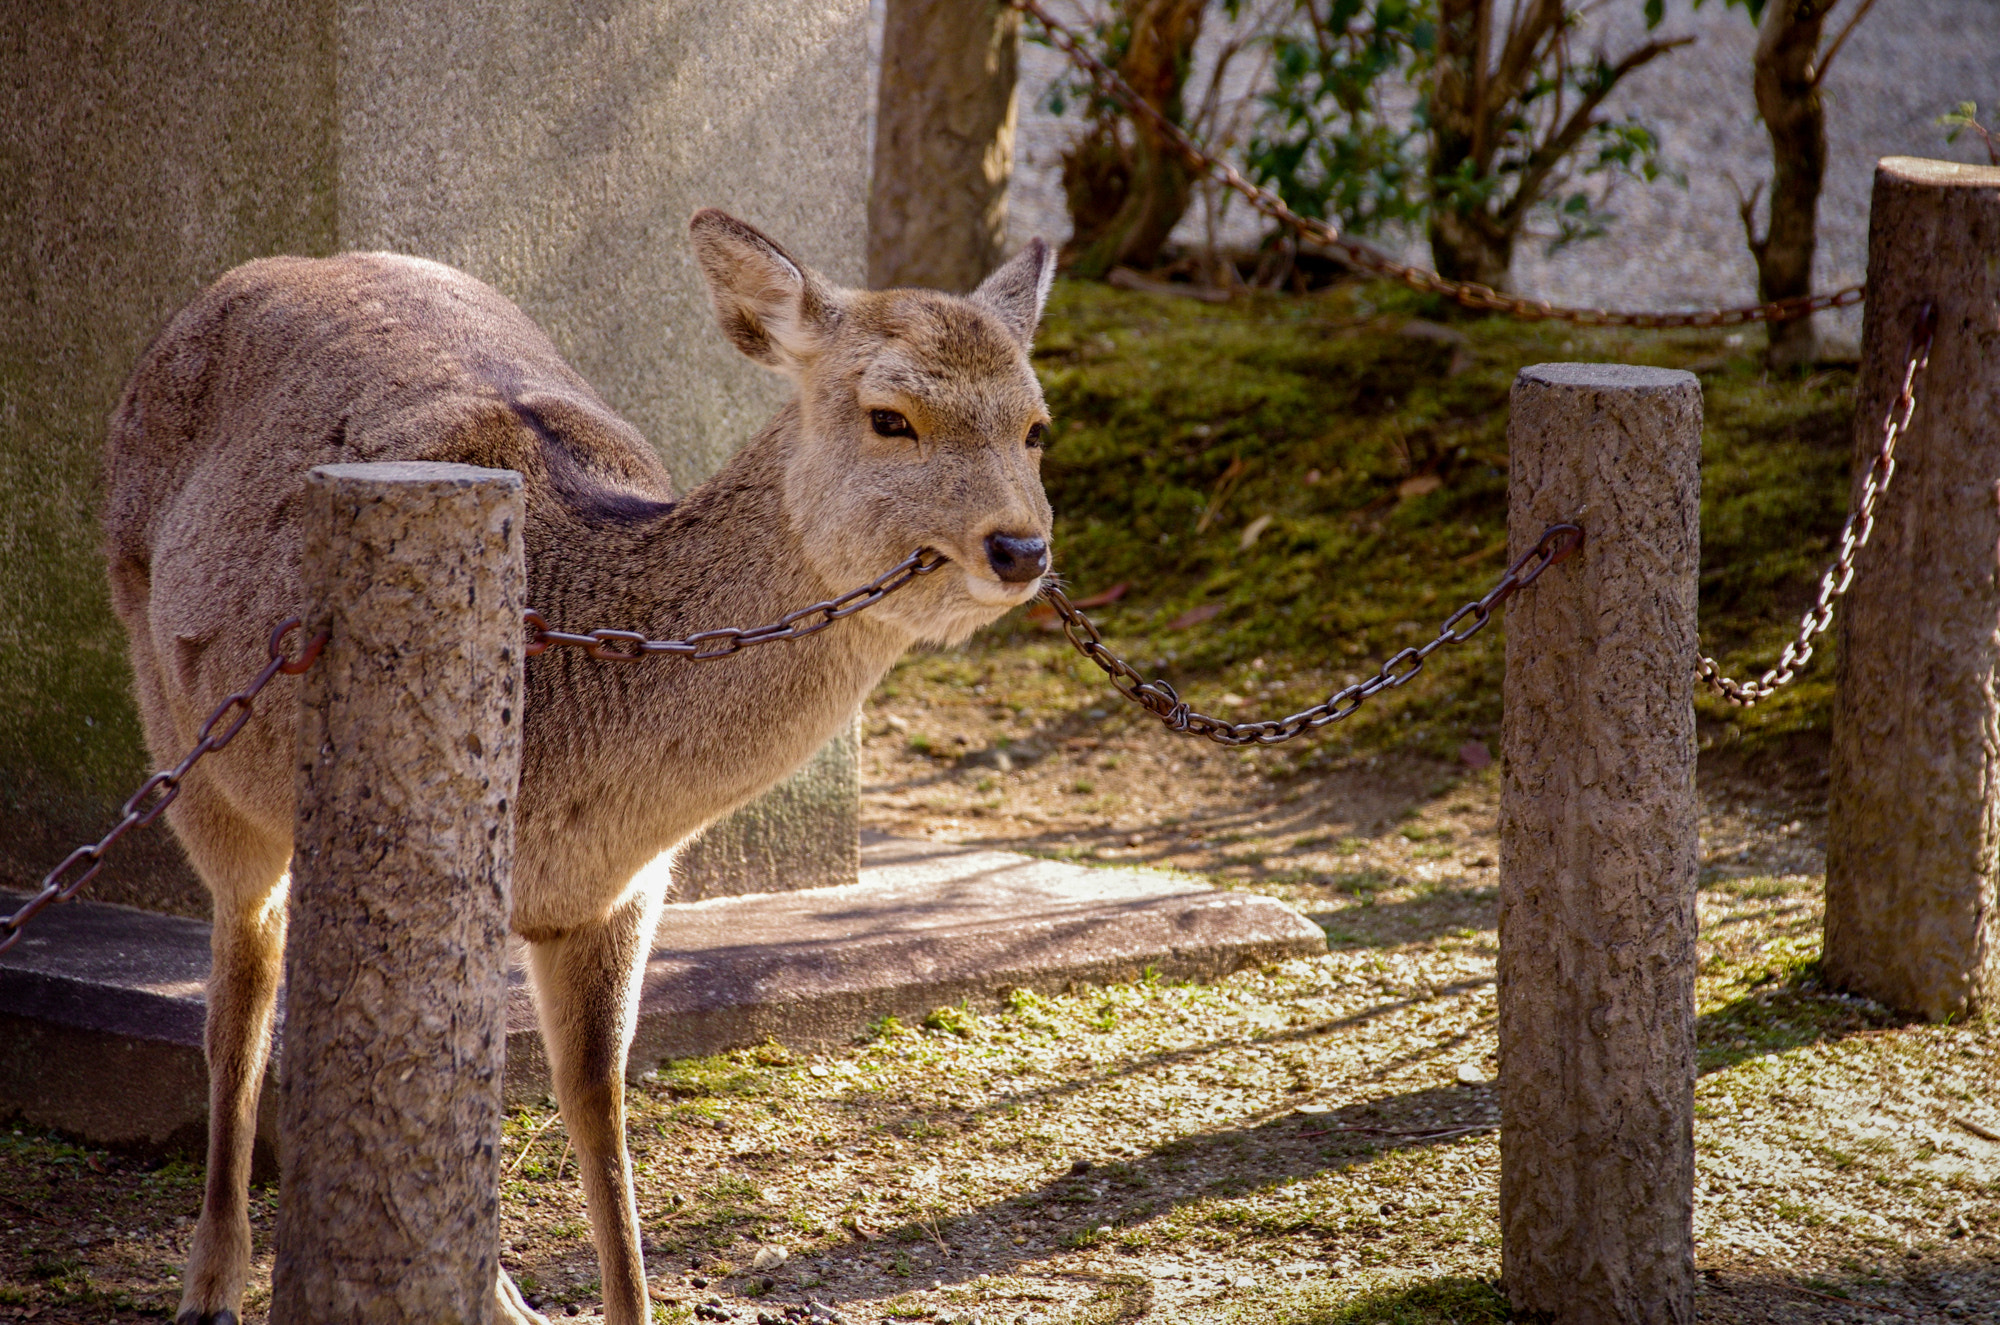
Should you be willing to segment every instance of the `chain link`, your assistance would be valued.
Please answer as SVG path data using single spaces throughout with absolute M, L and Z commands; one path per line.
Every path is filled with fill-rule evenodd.
M 269 640 L 267 664 L 249 685 L 224 699 L 205 721 L 191 750 L 174 768 L 154 773 L 122 806 L 120 821 L 96 843 L 77 848 L 44 877 L 40 890 L 12 915 L 0 921 L 0 954 L 12 947 L 25 925 L 50 904 L 71 900 L 101 868 L 105 853 L 131 829 L 152 824 L 177 797 L 183 781 L 202 757 L 225 748 L 251 719 L 255 699 L 276 674 L 300 675 L 315 664 L 329 636 L 323 631 L 308 641 L 296 662 L 288 658 L 283 647 L 286 637 L 301 625 L 300 618 L 289 618 L 274 629 Z M 64 877 L 83 865 L 89 866 L 72 879 Z
M 1918 311 L 1898 396 L 1885 413 L 1881 427 L 1882 439 L 1839 535 L 1835 558 L 1821 578 L 1815 604 L 1802 616 L 1796 638 L 1785 646 L 1777 663 L 1753 683 L 1725 677 L 1714 657 L 1700 656 L 1697 677 L 1736 705 L 1747 706 L 1770 697 L 1811 660 L 1815 650 L 1814 639 L 1831 625 L 1836 600 L 1846 593 L 1853 579 L 1855 557 L 1873 533 L 1876 503 L 1887 493 L 1895 472 L 1895 449 L 1916 408 L 1916 381 L 1927 367 L 1937 323 L 1936 304 L 1926 302 Z
M 1235 166 L 1211 153 L 1182 128 L 1137 93 L 1113 70 L 1085 48 L 1076 32 L 1049 14 L 1039 0 L 1006 0 L 1011 6 L 1036 19 L 1052 42 L 1109 97 L 1146 122 L 1184 156 L 1195 169 L 1214 178 L 1247 201 L 1256 211 L 1314 243 L 1339 251 L 1354 267 L 1400 281 L 1418 291 L 1445 296 L 1469 308 L 1500 312 L 1521 320 L 1551 320 L 1580 325 L 1659 329 L 1726 327 L 1758 322 L 1780 323 L 1863 302 L 1866 287 L 1859 284 L 1820 294 L 1794 297 L 1750 306 L 1683 312 L 1643 312 L 1569 307 L 1502 293 L 1482 283 L 1451 280 L 1426 268 L 1399 262 L 1378 248 L 1346 236 L 1330 223 L 1298 215 L 1273 192 L 1248 180 Z
M 45 876 L 40 890 L 11 916 L 0 921 L 0 954 L 11 948 L 26 925 L 48 905 L 72 899 L 98 872 L 107 851 L 131 829 L 152 824 L 178 796 L 182 781 L 202 758 L 227 746 L 250 720 L 255 699 L 277 673 L 302 674 L 316 662 L 329 636 L 323 631 L 308 642 L 297 661 L 289 660 L 282 647 L 287 636 L 301 625 L 299 618 L 280 623 L 270 636 L 268 664 L 246 688 L 225 698 L 203 724 L 194 747 L 174 769 L 154 773 L 123 805 L 120 820 L 99 842 L 76 849 Z M 553 646 L 582 648 L 591 659 L 632 662 L 651 654 L 665 653 L 705 660 L 729 656 L 751 646 L 806 637 L 868 607 L 946 563 L 945 556 L 921 548 L 880 577 L 838 597 L 798 609 L 763 627 L 706 630 L 682 640 L 650 640 L 635 632 L 605 629 L 578 636 L 550 630 L 541 614 L 531 608 L 523 614 L 529 640 L 524 653 L 532 657 Z
M 803 638 L 824 629 L 840 619 L 863 610 L 945 564 L 948 558 L 929 549 L 918 549 L 880 577 L 840 596 L 791 611 L 770 624 L 749 628 L 726 627 L 699 632 L 682 639 L 652 640 L 637 632 L 609 629 L 573 634 L 550 630 L 540 612 L 530 609 L 524 614 L 528 633 L 527 656 L 536 656 L 551 647 L 579 648 L 596 660 L 630 662 L 663 653 L 703 661 L 726 657 L 756 645 Z
M 1059 616 L 1070 645 L 1105 672 L 1114 688 L 1176 732 L 1199 736 L 1225 746 L 1275 745 L 1349 717 L 1371 696 L 1406 684 L 1421 672 L 1429 656 L 1447 644 L 1463 643 L 1486 626 L 1499 605 L 1535 581 L 1545 569 L 1564 560 L 1584 543 L 1584 530 L 1575 524 L 1563 523 L 1547 527 L 1534 548 L 1515 561 L 1485 596 L 1463 605 L 1444 621 L 1435 637 L 1423 645 L 1405 648 L 1382 663 L 1375 676 L 1332 693 L 1323 703 L 1281 719 L 1235 723 L 1194 711 L 1165 680 L 1149 680 L 1106 647 L 1093 623 L 1053 584 L 1043 592 Z

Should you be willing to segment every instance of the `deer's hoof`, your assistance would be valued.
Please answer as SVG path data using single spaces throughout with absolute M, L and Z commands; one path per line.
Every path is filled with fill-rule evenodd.
M 545 1317 L 529 1306 L 503 1265 L 498 1273 L 496 1284 L 496 1319 L 503 1325 L 550 1325 Z
M 240 1325 L 238 1314 L 233 1309 L 221 1308 L 206 1313 L 197 1307 L 187 1307 L 176 1316 L 175 1325 Z

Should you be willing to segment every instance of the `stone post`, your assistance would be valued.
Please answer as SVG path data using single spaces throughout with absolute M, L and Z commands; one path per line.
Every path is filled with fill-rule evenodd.
M 869 216 L 868 271 L 874 289 L 914 284 L 961 292 L 970 290 L 1004 259 L 1006 197 L 1013 165 L 1020 12 L 997 0 L 886 0 Z
M 1837 620 L 1838 660 L 1832 744 L 1824 967 L 1830 982 L 1933 1020 L 1991 1007 L 2000 991 L 2000 924 L 1995 915 L 2000 846 L 2000 541 L 2000 224 L 2000 169 L 1909 158 L 1886 158 L 1878 164 L 1872 201 L 1863 356 L 1855 418 L 1855 482 L 1880 448 L 1882 421 L 1900 393 L 1915 317 L 1927 300 L 1938 310 L 1933 348 L 1909 428 L 1898 442 L 1895 474 Z
M 1546 364 L 1521 370 L 1512 393 L 1509 540 L 1515 556 L 1532 547 L 1546 525 L 1568 520 L 1584 526 L 1586 543 L 1507 606 L 1502 758 L 1499 1001 L 1503 1279 L 1515 1309 L 1569 1325 L 1693 1321 L 1692 1219 L 1697 837 L 1693 695 L 1698 554 L 1700 386 L 1690 373 L 1608 364 Z
M 330 640 L 302 693 L 281 1096 L 281 1190 L 271 1318 L 280 1325 L 488 1322 L 495 1297 L 507 971 L 505 944 L 512 889 L 514 798 L 519 776 L 525 580 L 522 481 L 517 473 L 446 464 L 388 463 L 321 466 L 309 476 L 304 555 L 307 631 L 330 630 Z

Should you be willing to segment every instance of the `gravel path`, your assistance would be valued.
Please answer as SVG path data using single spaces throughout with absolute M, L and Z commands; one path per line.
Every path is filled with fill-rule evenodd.
M 1516 257 L 1514 284 L 1524 292 L 1575 303 L 1670 308 L 1754 301 L 1756 277 L 1737 216 L 1736 192 L 1769 177 L 1770 143 L 1754 111 L 1749 74 L 1755 32 L 1742 10 L 1714 0 L 1695 11 L 1686 0 L 1671 0 L 1662 34 L 1695 34 L 1699 39 L 1631 77 L 1612 102 L 1614 113 L 1634 113 L 1660 133 L 1670 159 L 1689 184 L 1621 188 L 1613 208 L 1622 216 L 1607 237 L 1547 257 L 1538 244 L 1525 244 Z M 1983 162 L 1983 148 L 1967 136 L 1948 146 L 1934 120 L 1962 100 L 1976 100 L 1985 108 L 2000 100 L 2000 5 L 1993 0 L 1881 0 L 1849 40 L 1828 78 L 1830 160 L 1821 206 L 1816 286 L 1825 289 L 1861 279 L 1865 263 L 1867 207 L 1874 160 L 1894 153 Z M 1069 229 L 1060 186 L 1060 154 L 1080 122 L 1047 113 L 1044 94 L 1063 68 L 1062 56 L 1046 46 L 1024 47 L 1019 148 L 1010 223 L 1019 243 L 1036 234 L 1064 237 Z M 1628 48 L 1642 31 L 1637 2 L 1608 7 L 1596 24 L 1614 52 Z M 1822 317 L 1822 334 L 1835 343 L 1858 340 L 1859 309 Z M 1201 221 L 1193 216 L 1178 233 L 1189 242 L 1200 241 Z M 1212 60 L 1221 35 L 1213 29 L 1205 39 L 1202 60 Z M 1255 233 L 1240 209 L 1231 238 Z M 1428 260 L 1422 245 L 1405 245 L 1406 258 Z M 1081 13 L 1078 0 L 1061 0 L 1062 11 Z M 1196 79 L 1206 78 L 1206 64 L 1198 60 Z M 1852 0 L 1835 14 L 1843 21 Z

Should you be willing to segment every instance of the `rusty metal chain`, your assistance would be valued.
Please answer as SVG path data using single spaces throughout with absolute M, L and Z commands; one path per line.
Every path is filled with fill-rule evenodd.
M 840 619 L 863 610 L 946 563 L 947 558 L 931 549 L 919 549 L 875 580 L 834 598 L 791 611 L 770 624 L 749 628 L 725 627 L 699 632 L 682 639 L 652 640 L 637 632 L 602 628 L 582 635 L 550 630 L 540 612 L 530 608 L 524 615 L 529 634 L 525 655 L 536 656 L 551 647 L 579 648 L 596 660 L 633 662 L 654 654 L 668 654 L 702 661 L 726 657 L 752 646 L 802 638 L 824 629 Z
M 284 639 L 302 623 L 293 617 L 275 627 L 269 642 L 269 663 L 246 688 L 227 697 L 203 724 L 194 747 L 174 769 L 154 773 L 123 805 L 120 821 L 98 842 L 76 849 L 44 877 L 41 889 L 11 916 L 0 920 L 0 954 L 12 947 L 24 927 L 48 905 L 72 899 L 101 868 L 104 854 L 131 829 L 152 824 L 178 796 L 182 781 L 202 758 L 227 746 L 250 719 L 254 700 L 277 673 L 301 674 L 315 664 L 329 636 L 323 631 L 307 643 L 298 661 L 289 660 L 283 650 Z M 662 652 L 703 661 L 728 656 L 751 646 L 808 636 L 868 607 L 946 563 L 945 556 L 921 548 L 880 577 L 838 597 L 792 611 L 769 625 L 751 628 L 722 628 L 698 633 L 683 640 L 650 640 L 635 632 L 603 629 L 579 636 L 550 630 L 539 612 L 530 609 L 523 614 L 529 637 L 525 653 L 532 657 L 552 646 L 582 648 L 592 659 L 631 661 Z M 233 711 L 235 720 L 217 731 Z M 75 878 L 64 877 L 87 864 Z
M 308 641 L 296 662 L 288 658 L 283 647 L 286 637 L 301 625 L 300 618 L 289 618 L 274 629 L 269 640 L 267 665 L 245 688 L 226 697 L 205 721 L 191 750 L 173 769 L 156 772 L 123 804 L 120 821 L 96 843 L 77 848 L 44 877 L 40 890 L 12 915 L 0 920 L 0 954 L 11 948 L 26 925 L 47 906 L 72 899 L 101 868 L 104 854 L 131 829 L 152 824 L 178 796 L 182 781 L 203 757 L 226 747 L 250 720 L 255 699 L 276 674 L 299 675 L 314 666 L 329 636 L 323 631 Z M 63 877 L 86 862 L 89 866 L 71 880 Z M 236 715 L 226 728 L 216 730 L 233 711 Z
M 1442 646 L 1464 642 L 1483 629 L 1498 606 L 1536 580 L 1545 569 L 1566 559 L 1585 542 L 1583 529 L 1567 522 L 1547 527 L 1534 547 L 1511 565 L 1486 595 L 1462 606 L 1444 621 L 1435 637 L 1423 645 L 1404 648 L 1381 664 L 1376 676 L 1334 692 L 1323 703 L 1281 719 L 1236 723 L 1196 712 L 1163 680 L 1149 680 L 1105 646 L 1094 624 L 1053 584 L 1043 592 L 1063 622 L 1064 632 L 1073 647 L 1103 670 L 1119 693 L 1147 710 L 1173 731 L 1200 736 L 1224 746 L 1274 745 L 1349 717 L 1372 695 L 1407 684 L 1422 670 L 1427 659 Z
M 1881 427 L 1882 439 L 1839 535 L 1835 558 L 1821 578 L 1816 602 L 1801 618 L 1797 637 L 1785 646 L 1777 663 L 1753 683 L 1724 677 L 1714 657 L 1700 656 L 1697 677 L 1736 705 L 1747 706 L 1770 697 L 1813 658 L 1815 638 L 1830 627 L 1836 601 L 1847 592 L 1853 578 L 1855 557 L 1873 532 L 1876 503 L 1886 494 L 1895 473 L 1895 448 L 1916 409 L 1916 381 L 1928 365 L 1937 319 L 1935 304 L 1927 302 L 1918 311 L 1898 396 L 1885 412 Z
M 1418 291 L 1448 297 L 1469 308 L 1500 312 L 1521 320 L 1553 320 L 1577 325 L 1646 328 L 1713 328 L 1760 322 L 1780 323 L 1860 303 L 1865 297 L 1865 286 L 1857 284 L 1834 291 L 1746 306 L 1685 312 L 1616 311 L 1597 308 L 1574 308 L 1502 293 L 1482 283 L 1451 280 L 1426 268 L 1402 263 L 1372 245 L 1345 236 L 1331 223 L 1298 215 L 1275 193 L 1248 180 L 1235 166 L 1211 153 L 1187 132 L 1138 94 L 1113 70 L 1085 48 L 1078 34 L 1049 13 L 1039 0 L 1005 0 L 1008 4 L 1035 19 L 1053 43 L 1107 95 L 1144 121 L 1181 153 L 1195 169 L 1216 179 L 1265 216 L 1314 243 L 1337 250 L 1355 267 L 1394 279 Z

